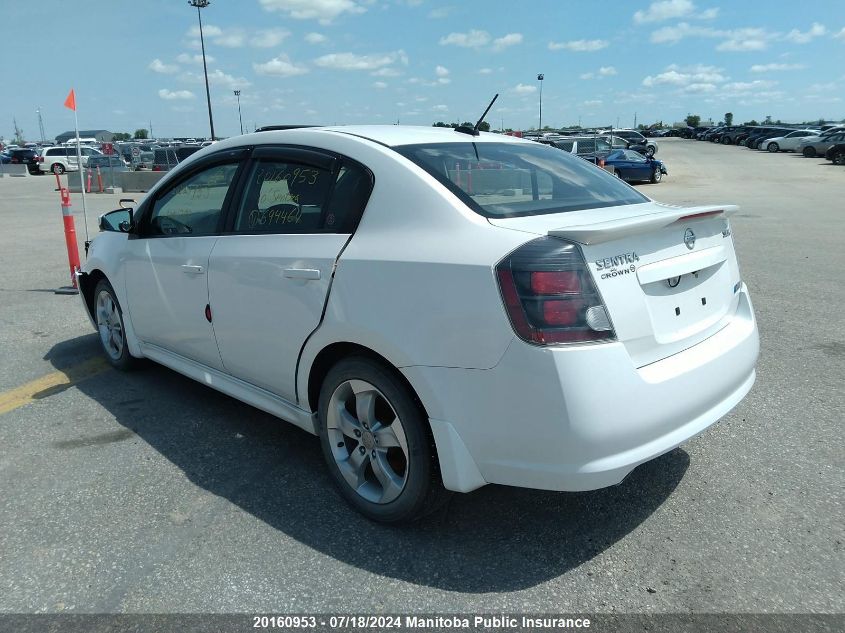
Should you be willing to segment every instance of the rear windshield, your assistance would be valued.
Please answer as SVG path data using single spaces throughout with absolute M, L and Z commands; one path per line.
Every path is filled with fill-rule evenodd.
M 392 148 L 424 169 L 448 188 L 472 209 L 485 217 L 500 218 L 550 214 L 595 208 L 643 203 L 649 200 L 626 184 L 595 165 L 564 151 L 543 144 L 525 143 L 485 143 L 460 142 L 401 146 Z

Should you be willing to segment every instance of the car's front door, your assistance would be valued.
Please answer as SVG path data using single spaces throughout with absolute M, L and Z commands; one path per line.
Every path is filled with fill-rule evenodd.
M 209 262 L 209 294 L 215 334 L 224 366 L 229 374 L 295 402 L 296 398 L 295 378 L 297 361 L 304 342 L 320 323 L 331 283 L 336 260 L 356 227 L 371 190 L 371 174 L 362 167 L 343 158 L 319 152 L 294 148 L 256 148 L 239 200 L 232 204 L 227 230 L 215 244 Z
M 223 211 L 231 197 L 232 185 L 244 152 L 228 152 L 211 162 L 200 166 L 156 195 L 139 221 L 136 234 L 127 242 L 126 279 L 130 318 L 136 334 L 142 343 L 154 345 L 213 368 L 223 369 L 211 324 L 206 315 L 208 300 L 208 262 L 211 251 L 222 227 Z

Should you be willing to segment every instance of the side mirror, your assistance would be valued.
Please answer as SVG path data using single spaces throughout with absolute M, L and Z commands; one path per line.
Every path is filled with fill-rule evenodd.
M 133 227 L 133 213 L 132 209 L 125 208 L 121 208 L 102 215 L 99 219 L 99 227 L 101 231 L 121 232 L 126 233 L 130 232 Z

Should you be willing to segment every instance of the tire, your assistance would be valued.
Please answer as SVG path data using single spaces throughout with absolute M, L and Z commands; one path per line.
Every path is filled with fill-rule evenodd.
M 832 163 L 835 165 L 845 165 L 845 151 L 839 151 L 834 153 L 832 157 Z
M 662 173 L 659 167 L 655 167 L 652 172 L 650 179 L 651 184 L 655 184 L 661 182 L 662 178 Z
M 724 135 L 721 139 L 721 144 L 726 145 L 727 145 L 731 144 L 731 140 L 729 137 L 725 136 Z
M 780 151 L 779 145 L 775 142 L 773 142 L 768 144 L 766 148 L 768 152 L 776 153 Z
M 330 370 L 321 387 L 318 407 L 320 440 L 325 459 L 332 477 L 340 493 L 351 506 L 371 520 L 384 523 L 401 523 L 416 520 L 437 509 L 449 497 L 440 480 L 435 451 L 423 410 L 413 394 L 392 368 L 364 356 L 353 356 L 340 361 Z
M 58 163 L 53 163 L 55 164 L 51 165 L 50 171 L 54 174 L 58 174 L 59 175 L 64 174 L 66 170 L 64 166 L 62 164 Z
M 97 326 L 101 347 L 109 363 L 117 369 L 125 371 L 137 367 L 139 361 L 129 353 L 121 308 L 111 285 L 106 279 L 102 279 L 96 286 L 94 294 L 94 319 Z
M 812 158 L 816 156 L 816 151 L 814 147 L 810 146 L 803 148 L 803 156 L 808 158 Z

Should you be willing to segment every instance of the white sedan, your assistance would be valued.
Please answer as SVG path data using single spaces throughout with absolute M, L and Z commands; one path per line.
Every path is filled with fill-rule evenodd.
M 797 151 L 801 142 L 806 139 L 819 136 L 819 132 L 812 130 L 797 130 L 786 135 L 763 140 L 759 145 L 759 149 L 771 152 L 788 151 Z
M 719 205 L 684 208 L 656 203 L 623 182 L 575 156 L 538 143 L 464 129 L 366 126 L 269 130 L 225 140 L 201 150 L 166 175 L 135 208 L 105 214 L 79 279 L 83 301 L 110 363 L 122 369 L 145 357 L 319 435 L 327 465 L 343 496 L 364 515 L 382 522 L 408 521 L 436 508 L 449 491 L 467 492 L 489 483 L 553 490 L 587 490 L 618 484 L 638 465 L 668 451 L 708 428 L 738 404 L 753 386 L 759 342 L 751 300 L 739 272 L 728 218 L 737 207 Z

